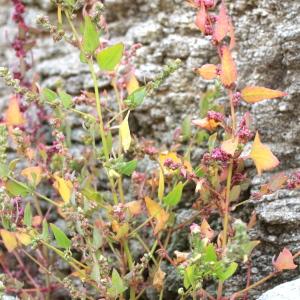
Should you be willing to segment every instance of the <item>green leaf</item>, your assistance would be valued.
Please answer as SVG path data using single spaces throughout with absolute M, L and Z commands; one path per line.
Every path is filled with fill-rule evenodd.
M 26 226 L 31 227 L 32 225 L 32 215 L 31 206 L 29 202 L 28 202 L 25 207 L 24 214 L 24 216 L 23 221 Z
M 10 171 L 8 165 L 6 164 L 0 163 L 0 177 L 1 179 L 4 178 L 8 177 Z
M 42 99 L 44 99 L 46 101 L 51 102 L 51 103 L 55 101 L 58 97 L 57 93 L 47 88 L 44 88 L 42 91 Z
M 182 124 L 181 128 L 183 139 L 184 142 L 188 141 L 190 139 L 191 135 L 191 120 L 190 116 L 187 116 L 184 120 Z
M 80 52 L 80 54 L 79 58 L 82 63 L 88 63 L 88 61 L 84 53 Z
M 19 196 L 26 197 L 29 193 L 29 188 L 28 188 L 23 184 L 19 182 L 10 180 L 6 182 L 5 185 L 6 188 L 9 193 L 14 196 Z
M 211 153 L 214 148 L 217 137 L 217 132 L 213 134 L 209 137 L 208 142 L 209 153 L 210 151 Z
M 89 16 L 85 16 L 84 21 L 83 43 L 83 48 L 85 52 L 92 53 L 96 50 L 99 44 L 99 33 L 98 35 L 97 29 L 95 25 L 91 20 Z
M 207 262 L 216 262 L 217 260 L 217 256 L 214 246 L 211 244 L 210 244 L 206 247 L 205 252 L 204 261 Z
M 103 239 L 102 235 L 98 229 L 96 228 L 94 228 L 93 231 L 93 239 L 92 243 L 94 248 L 97 250 L 103 245 Z
M 116 297 L 124 292 L 127 288 L 119 274 L 116 269 L 113 269 L 112 276 L 112 285 L 108 290 L 109 295 L 113 297 Z
M 169 206 L 175 206 L 180 202 L 182 195 L 182 191 L 184 186 L 182 182 L 179 182 L 168 194 L 168 195 L 163 198 L 164 203 Z
M 63 2 L 69 6 L 73 6 L 75 4 L 75 0 L 63 0 Z
M 127 99 L 124 100 L 125 103 L 131 110 L 136 108 L 142 104 L 146 96 L 146 87 L 140 87 L 128 96 Z
M 237 269 L 238 265 L 236 262 L 232 262 L 227 269 L 223 272 L 219 272 L 218 277 L 222 282 L 226 281 L 228 279 L 233 276 Z
M 185 289 L 187 289 L 191 286 L 194 287 L 195 283 L 195 278 L 194 274 L 195 274 L 196 265 L 190 265 L 185 269 L 184 276 L 184 285 Z
M 124 49 L 124 44 L 120 43 L 109 47 L 108 47 L 98 53 L 97 52 L 96 58 L 99 66 L 101 70 L 106 71 L 114 71 L 116 67 L 121 61 Z
M 53 233 L 58 246 L 62 248 L 66 249 L 70 248 L 71 244 L 71 242 L 64 232 L 59 228 L 55 225 L 54 224 L 50 224 L 51 229 Z
M 42 238 L 43 240 L 47 240 L 49 235 L 49 229 L 47 221 L 44 219 L 42 225 Z
M 71 107 L 72 105 L 72 96 L 63 91 L 61 91 L 60 93 L 59 91 L 59 96 L 61 100 L 63 105 L 66 109 Z
M 239 197 L 241 192 L 241 188 L 240 185 L 237 185 L 233 186 L 233 187 L 230 192 L 229 198 L 230 202 L 232 202 L 237 201 Z
M 96 282 L 99 284 L 101 283 L 101 279 L 100 268 L 98 263 L 93 263 L 93 265 L 91 273 L 91 278 Z
M 128 176 L 132 176 L 131 175 L 136 168 L 137 166 L 137 160 L 132 160 L 128 162 L 121 162 L 117 163 L 114 167 L 115 171 L 116 171 L 121 174 Z

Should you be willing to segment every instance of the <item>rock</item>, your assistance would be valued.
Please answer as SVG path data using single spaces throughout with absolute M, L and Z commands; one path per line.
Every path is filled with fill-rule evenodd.
M 284 283 L 266 292 L 260 297 L 259 296 L 258 300 L 292 300 L 299 299 L 300 295 L 300 279 L 299 279 Z

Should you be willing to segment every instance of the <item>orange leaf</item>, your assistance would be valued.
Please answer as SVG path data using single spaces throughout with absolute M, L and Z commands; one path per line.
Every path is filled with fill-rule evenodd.
M 214 237 L 214 230 L 212 230 L 210 226 L 206 220 L 207 219 L 204 219 L 201 224 L 200 228 L 202 237 L 206 238 L 210 240 Z
M 233 84 L 237 79 L 237 72 L 236 65 L 231 55 L 231 53 L 228 47 L 226 46 L 225 45 L 222 49 L 221 69 L 221 82 L 222 82 L 224 86 L 229 86 Z
M 8 108 L 6 112 L 5 119 L 5 121 L 8 126 L 18 126 L 23 125 L 25 124 L 25 120 L 22 113 L 21 113 L 18 99 L 14 96 L 12 97 L 11 97 Z
M 257 132 L 254 140 L 250 154 L 250 156 L 253 160 L 256 166 L 258 174 L 261 175 L 262 171 L 269 170 L 270 170 L 276 167 L 279 163 L 278 159 L 274 156 L 269 147 L 261 143 L 260 138 L 258 132 Z
M 209 130 L 207 131 L 212 131 L 217 128 L 220 124 L 220 122 L 216 122 L 215 120 L 206 118 L 202 118 L 204 119 L 193 120 L 192 123 L 198 127 L 204 129 Z
M 297 266 L 294 262 L 292 253 L 286 248 L 284 248 L 277 258 L 273 264 L 276 269 L 276 270 L 280 271 L 287 270 L 291 270 L 297 268 Z
M 215 78 L 216 78 L 217 74 L 217 66 L 213 64 L 206 64 L 201 67 L 202 68 L 197 69 L 197 73 L 202 77 L 207 80 L 211 80 Z
M 145 201 L 149 216 L 152 217 L 156 220 L 156 225 L 154 229 L 154 235 L 155 235 L 164 228 L 169 218 L 169 214 L 156 202 L 154 201 L 150 198 L 149 197 L 145 197 Z
M 22 170 L 21 175 L 25 177 L 27 177 L 28 181 L 33 185 L 37 186 L 40 182 L 42 177 L 42 168 L 38 166 L 34 167 L 29 167 Z
M 164 283 L 164 280 L 166 273 L 162 271 L 160 267 L 159 267 L 155 273 L 153 277 L 153 286 L 154 286 L 156 290 L 160 291 L 163 287 Z
M 207 18 L 207 15 L 205 6 L 203 0 L 201 3 L 201 7 L 196 16 L 196 18 L 195 22 L 196 26 L 200 29 L 203 34 L 205 34 L 205 26 Z
M 229 21 L 224 1 L 222 1 L 219 14 L 215 27 L 214 33 L 214 37 L 218 42 L 222 41 L 227 34 L 229 30 Z
M 17 240 L 15 234 L 15 233 L 7 231 L 8 230 L 2 229 L 1 228 L 0 232 L 3 242 L 8 251 L 11 252 L 18 246 Z
M 286 93 L 278 90 L 274 90 L 263 87 L 255 86 L 249 86 L 244 88 L 241 92 L 242 97 L 246 102 L 250 103 L 254 103 L 259 102 L 266 99 L 271 99 L 281 97 L 283 97 L 287 95 Z
M 229 18 L 229 30 L 230 42 L 229 49 L 231 50 L 235 47 L 236 41 L 235 36 L 234 27 L 231 20 Z

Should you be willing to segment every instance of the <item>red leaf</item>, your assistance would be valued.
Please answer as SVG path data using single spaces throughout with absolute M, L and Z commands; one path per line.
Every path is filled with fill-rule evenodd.
M 234 83 L 237 79 L 237 70 L 236 65 L 231 55 L 231 53 L 228 47 L 226 46 L 225 45 L 222 49 L 221 69 L 221 81 L 225 87 L 228 86 L 229 86 Z
M 195 23 L 198 28 L 200 29 L 203 34 L 205 34 L 205 26 L 207 18 L 206 8 L 205 7 L 203 0 L 201 3 L 201 7 L 197 14 Z
M 277 271 L 290 270 L 297 268 L 297 266 L 294 262 L 292 253 L 286 248 L 284 248 L 277 258 L 273 263 L 273 264 Z
M 224 0 L 223 0 L 221 4 L 220 9 L 219 15 L 216 23 L 214 33 L 214 37 L 218 42 L 222 41 L 227 34 L 229 30 L 229 20 L 227 15 L 227 11 L 225 5 Z

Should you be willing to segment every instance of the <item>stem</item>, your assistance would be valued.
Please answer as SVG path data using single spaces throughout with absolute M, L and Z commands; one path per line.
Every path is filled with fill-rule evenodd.
M 62 8 L 61 4 L 58 4 L 57 9 L 57 13 L 58 25 L 58 29 L 61 29 L 62 27 Z
M 229 211 L 230 197 L 230 193 L 232 177 L 233 165 L 233 161 L 231 161 L 229 165 L 228 172 L 226 187 L 225 209 L 223 221 L 223 230 L 222 241 L 222 245 L 223 255 L 227 245 L 228 228 L 229 222 Z M 219 280 L 217 295 L 217 299 L 221 299 L 222 298 L 223 288 L 223 282 Z
M 128 240 L 124 240 L 123 245 L 124 245 L 124 249 L 126 256 L 126 257 L 128 264 L 129 269 L 131 272 L 134 266 L 133 261 L 133 260 L 128 244 Z M 135 288 L 132 286 L 130 286 L 130 300 L 135 300 L 136 298 L 135 292 Z
M 231 113 L 232 123 L 232 127 L 234 133 L 236 129 L 236 118 L 234 105 L 233 100 L 233 95 L 232 90 L 227 90 L 230 101 Z

